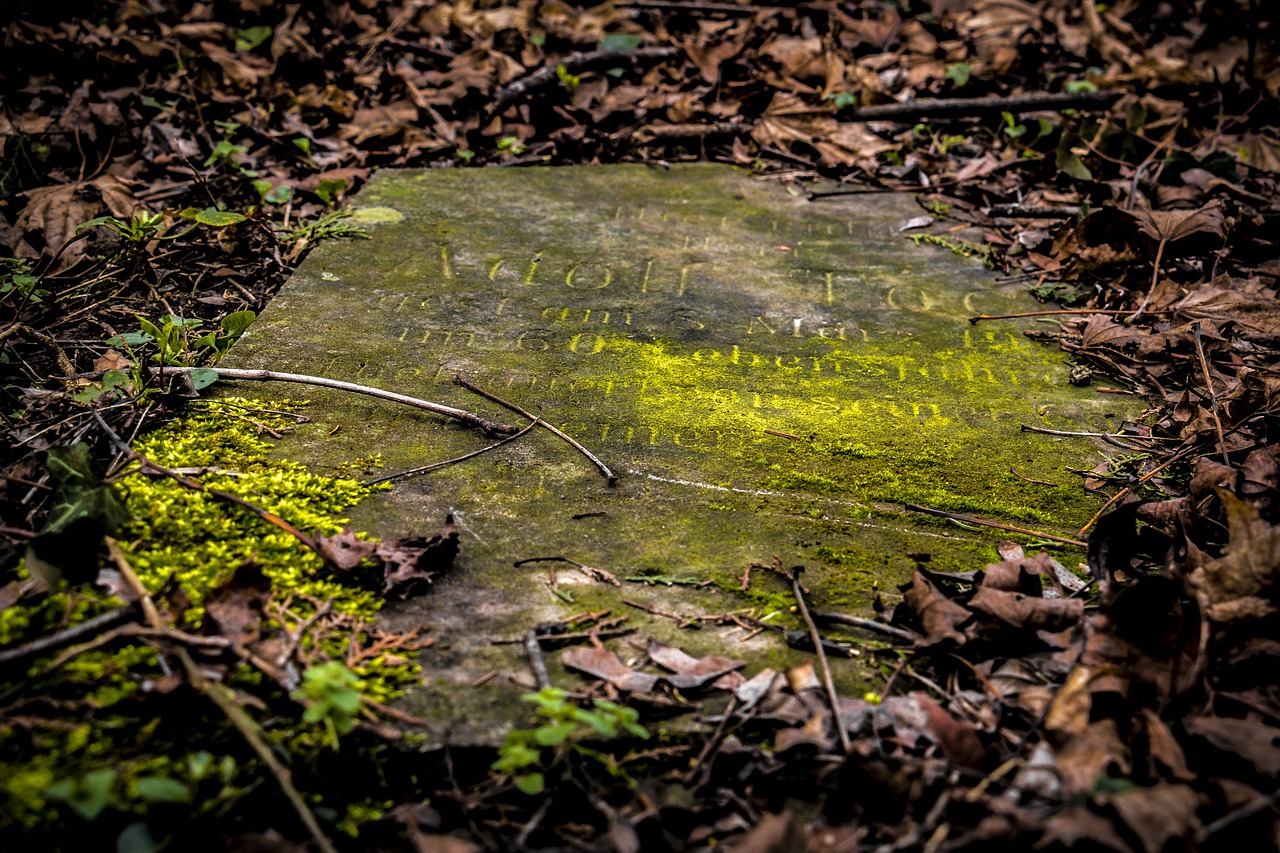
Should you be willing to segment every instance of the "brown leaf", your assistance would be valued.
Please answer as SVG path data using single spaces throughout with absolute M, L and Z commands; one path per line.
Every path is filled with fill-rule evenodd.
M 323 559 L 339 571 L 348 571 L 357 567 L 362 560 L 372 555 L 379 545 L 378 541 L 358 540 L 349 526 L 343 532 L 332 538 L 317 535 L 315 539 L 318 551 Z
M 651 640 L 647 650 L 648 656 L 661 666 L 672 671 L 673 675 L 664 676 L 665 680 L 678 689 L 690 689 L 701 686 L 729 672 L 739 669 L 746 664 L 742 661 L 736 661 L 720 655 L 711 655 L 701 658 L 695 658 L 676 648 Z
M 1274 786 L 1275 780 L 1280 777 L 1280 729 L 1251 720 L 1210 717 L 1202 717 L 1185 722 L 1184 727 L 1189 737 L 1187 748 L 1201 774 L 1234 775 L 1242 767 Z
M 970 608 L 1000 621 L 1012 628 L 1025 631 L 1061 631 L 1079 623 L 1083 614 L 1084 604 L 1083 600 L 1059 598 L 1048 599 L 988 587 L 984 584 L 967 603 Z
M 202 42 L 200 46 L 203 54 L 219 66 L 226 80 L 234 86 L 241 89 L 250 89 L 256 86 L 258 82 L 271 75 L 275 64 L 263 57 L 237 52 L 231 52 L 211 42 Z
M 629 668 L 612 652 L 604 648 L 590 647 L 572 647 L 562 652 L 561 660 L 565 666 L 603 680 L 624 691 L 647 693 L 652 692 L 659 679 L 656 675 L 638 672 Z
M 257 563 L 247 563 L 240 566 L 228 581 L 210 592 L 204 600 L 205 612 L 203 626 L 206 633 L 216 634 L 226 638 L 238 649 L 242 649 L 258 639 L 265 612 L 266 603 L 271 599 L 270 582 Z
M 61 248 L 74 235 L 78 225 L 95 217 L 100 209 L 98 203 L 84 193 L 85 184 L 71 183 L 33 189 L 23 193 L 27 200 L 27 204 L 18 215 L 15 225 L 20 233 L 39 233 L 47 252 L 51 254 Z M 69 263 L 84 256 L 84 250 L 80 243 L 67 247 L 62 258 Z
M 926 727 L 947 760 L 966 767 L 977 768 L 982 764 L 986 751 L 973 725 L 957 718 L 944 709 L 928 696 L 920 693 L 912 693 L 911 698 L 924 710 L 927 720 Z
M 429 538 L 410 538 L 379 543 L 374 553 L 384 561 L 385 596 L 403 599 L 426 592 L 435 574 L 447 571 L 451 568 L 458 552 L 459 541 L 452 515 L 448 515 L 441 533 Z
M 1158 784 L 1152 787 L 1134 788 L 1109 797 L 1107 802 L 1116 812 L 1126 829 L 1138 837 L 1144 850 L 1151 851 L 1182 849 L 1193 849 L 1201 825 L 1195 814 L 1201 804 L 1199 796 L 1187 785 Z
M 1221 208 L 1216 201 L 1194 211 L 1129 211 L 1129 215 L 1133 217 L 1141 231 L 1158 242 L 1174 242 L 1200 232 L 1224 236 L 1225 221 Z
M 948 640 L 962 646 L 966 637 L 957 629 L 972 618 L 972 614 L 961 605 L 948 599 L 923 573 L 916 571 L 913 576 L 911 586 L 904 594 L 904 603 L 912 610 L 924 629 L 927 645 L 935 645 Z
M 1238 497 L 1228 489 L 1218 488 L 1217 493 L 1225 510 L 1229 527 L 1229 540 L 1223 556 L 1206 564 L 1203 569 L 1210 602 L 1215 605 L 1235 599 L 1272 589 L 1280 578 L 1280 526 L 1273 525 L 1263 519 L 1254 505 Z
M 766 814 L 756 826 L 741 838 L 725 848 L 733 853 L 805 853 L 810 849 L 807 834 L 800 823 L 791 811 L 787 810 L 779 814 Z
M 120 370 L 132 367 L 134 363 L 119 352 L 113 349 L 108 349 L 108 351 L 93 361 L 94 371 Z
M 356 144 L 361 144 L 371 139 L 380 138 L 395 137 L 416 126 L 418 121 L 418 108 L 411 101 L 400 101 L 394 103 L 357 110 L 350 122 L 342 125 L 339 129 L 339 136 Z
M 1054 850 L 1087 850 L 1096 853 L 1134 853 L 1133 848 L 1123 838 L 1112 820 L 1092 810 L 1086 802 L 1069 806 L 1047 820 L 1041 841 L 1036 847 Z

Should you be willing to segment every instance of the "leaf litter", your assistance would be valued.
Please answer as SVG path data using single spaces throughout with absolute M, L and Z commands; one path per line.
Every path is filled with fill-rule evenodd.
M 1107 503 L 1087 528 L 1087 588 L 1051 557 L 1004 547 L 1001 562 L 958 576 L 919 571 L 878 618 L 897 634 L 824 623 L 878 662 L 886 681 L 877 693 L 830 702 L 812 665 L 781 673 L 650 643 L 628 664 L 599 615 L 574 625 L 563 662 L 585 676 L 580 698 L 630 699 L 654 715 L 695 708 L 706 735 L 666 747 L 564 752 L 551 765 L 546 798 L 529 798 L 476 762 L 443 761 L 414 783 L 393 781 L 397 760 L 369 758 L 418 724 L 368 696 L 349 745 L 294 768 L 300 784 L 336 796 L 328 776 L 378 792 L 356 825 L 362 849 L 511 849 L 957 850 L 1007 848 L 1134 850 L 1276 848 L 1280 697 L 1274 687 L 1280 567 L 1277 350 L 1278 80 L 1275 12 L 1258 3 L 930 2 L 785 6 L 636 0 L 584 9 L 553 2 L 291 5 L 225 0 L 182 6 L 106 3 L 78 15 L 19 1 L 4 29 L 9 60 L 0 72 L 0 231 L 11 256 L 0 270 L 5 408 L 3 617 L 43 593 L 12 569 L 23 552 L 50 554 L 74 591 L 98 573 L 94 544 L 115 525 L 108 486 L 77 461 L 74 495 L 58 460 L 79 439 L 102 471 L 116 450 L 72 395 L 104 393 L 102 417 L 127 436 L 174 413 L 178 399 L 147 397 L 155 368 L 106 345 L 142 317 L 203 322 L 261 307 L 322 231 L 314 227 L 379 166 L 461 167 L 701 159 L 733 163 L 794 184 L 827 177 L 859 189 L 916 192 L 925 214 L 970 225 L 1004 273 L 1053 305 L 1026 333 L 1068 351 L 1101 393 L 1142 394 L 1151 411 L 1120 436 L 1133 453 L 1084 479 Z M 190 649 L 204 671 L 262 719 L 283 713 L 305 670 L 324 661 L 408 660 L 430 637 L 380 634 L 325 601 L 278 600 L 249 562 L 204 599 L 195 635 L 181 587 L 162 588 L 154 603 L 170 627 L 136 649 Z M 92 709 L 106 695 L 61 693 L 38 675 L 73 665 L 87 643 L 128 643 L 143 630 L 118 575 L 102 579 L 130 605 L 83 634 L 84 613 L 20 629 L 4 649 L 3 727 L 8 761 L 65 721 L 58 708 Z M 376 544 L 343 532 L 314 540 L 335 578 L 394 598 L 426 592 L 460 547 L 450 523 L 437 535 Z M 287 846 L 307 832 L 198 768 L 183 787 L 236 816 L 214 826 L 227 846 Z M 106 770 L 57 787 L 68 821 L 92 814 L 124 839 L 163 837 L 167 819 L 155 808 L 133 824 Z M 140 717 L 194 713 L 181 670 L 140 676 Z M 1080 98 L 1075 107 L 1021 110 L 1016 96 L 1047 93 Z M 234 661 L 248 661 L 278 692 L 245 683 Z M 253 759 L 211 728 L 209 748 Z M 341 816 L 324 812 L 325 836 L 339 837 Z M 178 220 L 187 208 L 208 212 L 192 229 Z M 119 228 L 78 228 L 107 215 Z M 959 116 L 942 106 L 978 98 Z

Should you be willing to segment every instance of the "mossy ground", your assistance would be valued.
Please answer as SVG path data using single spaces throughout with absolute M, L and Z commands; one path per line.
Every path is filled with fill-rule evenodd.
M 9 724 L 0 732 L 0 828 L 57 837 L 62 828 L 84 827 L 86 802 L 106 808 L 96 827 L 118 827 L 135 815 L 186 810 L 194 820 L 225 810 L 258 785 L 272 785 L 237 735 L 211 704 L 177 686 L 158 649 L 123 638 L 99 649 L 84 651 L 55 669 L 52 654 L 27 663 L 23 679 L 10 679 L 2 692 Z M 205 594 L 229 580 L 239 566 L 254 563 L 271 579 L 273 600 L 288 606 L 288 614 L 270 612 L 264 630 L 295 627 L 325 601 L 350 620 L 358 642 L 382 605 L 375 592 L 333 580 L 317 555 L 252 512 L 164 478 L 133 473 L 121 478 L 117 486 L 133 518 L 117 535 L 125 555 L 151 593 L 171 599 L 175 589 L 189 602 L 181 627 L 199 634 Z M 312 534 L 335 535 L 347 524 L 341 512 L 371 494 L 355 480 L 315 475 L 299 464 L 269 460 L 270 437 L 293 428 L 301 403 L 225 399 L 197 402 L 183 420 L 137 441 L 135 449 L 159 465 L 194 470 L 206 487 L 236 495 Z M 228 668 L 224 681 L 253 696 L 268 738 L 289 755 L 300 778 L 327 761 L 323 730 L 300 721 L 301 707 L 246 663 Z M 15 645 L 76 624 L 121 605 L 117 598 L 88 586 L 60 590 L 0 611 L 0 644 Z M 355 666 L 364 695 L 379 700 L 393 699 L 418 676 L 417 664 L 388 652 Z M 380 808 L 353 790 L 348 801 L 326 812 L 339 829 L 350 829 Z M 350 631 L 321 637 L 318 648 L 303 647 L 311 657 L 340 659 L 353 639 Z

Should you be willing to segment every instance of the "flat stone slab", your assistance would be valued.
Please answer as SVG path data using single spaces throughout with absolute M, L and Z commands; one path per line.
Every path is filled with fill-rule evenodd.
M 749 661 L 748 671 L 801 659 L 769 631 L 743 642 L 744 631 L 708 623 L 697 632 L 625 602 L 682 618 L 750 608 L 792 625 L 789 590 L 780 578 L 756 571 L 746 593 L 735 590 L 751 562 L 803 564 L 815 607 L 856 611 L 869 603 L 873 582 L 890 591 L 923 559 L 937 571 L 971 569 L 993 560 L 1000 533 L 903 513 L 901 503 L 921 504 L 1062 534 L 1079 527 L 1097 507 L 1068 468 L 1091 467 L 1097 451 L 1084 441 L 1020 432 L 1023 423 L 1070 430 L 1113 430 L 1124 403 L 1069 384 L 1062 355 L 1023 336 L 1034 320 L 968 324 L 970 315 L 1034 310 L 1023 285 L 999 285 L 981 264 L 936 247 L 916 247 L 897 230 L 922 211 L 907 195 L 860 195 L 812 201 L 728 166 L 680 165 L 379 172 L 355 200 L 355 215 L 374 239 L 325 243 L 313 252 L 224 364 L 314 374 L 427 398 L 511 423 L 520 419 L 451 382 L 457 374 L 551 421 L 602 458 L 620 477 L 614 487 L 583 457 L 541 428 L 484 456 L 403 481 L 357 508 L 353 523 L 382 537 L 434 532 L 451 512 L 463 534 L 456 569 L 427 596 L 387 609 L 391 627 L 430 623 L 438 644 L 422 655 L 428 678 L 406 705 L 440 723 L 439 740 L 490 743 L 527 711 L 511 709 L 522 689 L 507 676 L 530 679 L 521 647 L 490 642 L 587 609 L 626 615 L 639 643 L 650 635 L 698 654 L 716 651 Z M 378 451 L 389 473 L 457 457 L 491 441 L 473 429 L 426 413 L 360 397 L 308 388 L 314 420 L 280 443 L 282 454 L 325 470 Z M 601 585 L 567 564 L 514 562 L 559 555 L 627 578 L 649 575 L 713 582 L 709 587 Z M 845 685 L 860 681 L 859 661 L 834 662 Z M 555 678 L 572 683 L 549 654 Z M 492 669 L 500 677 L 470 686 Z

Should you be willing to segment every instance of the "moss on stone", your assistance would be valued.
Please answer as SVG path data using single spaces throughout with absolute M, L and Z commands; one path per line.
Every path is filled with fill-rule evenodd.
M 48 828 L 68 819 L 48 792 L 55 782 L 104 768 L 115 770 L 111 801 L 118 811 L 146 813 L 152 803 L 138 794 L 137 780 L 156 775 L 191 783 L 189 766 L 196 749 L 235 751 L 237 737 L 210 705 L 208 718 L 178 720 L 136 715 L 151 707 L 144 693 L 166 677 L 155 647 L 127 643 L 119 648 L 84 652 L 48 674 L 49 655 L 30 663 L 26 688 L 34 697 L 46 691 L 66 707 L 92 707 L 93 723 L 0 729 L 0 827 Z M 134 473 L 118 484 L 132 519 L 119 534 L 120 543 L 143 583 L 154 593 L 175 581 L 192 604 L 184 616 L 189 624 L 198 625 L 206 592 L 226 581 L 244 562 L 256 562 L 272 582 L 274 596 L 303 618 L 321 601 L 331 600 L 334 610 L 371 622 L 383 604 L 377 594 L 332 580 L 317 556 L 250 511 L 168 480 Z M 137 441 L 136 449 L 159 465 L 198 470 L 204 486 L 239 496 L 307 531 L 333 536 L 348 522 L 340 513 L 372 493 L 354 480 L 316 475 L 300 464 L 270 459 L 271 443 L 265 436 L 291 429 L 301 402 L 230 399 L 196 402 L 185 418 Z M 59 591 L 0 611 L 0 645 L 17 644 L 85 620 L 120 605 L 120 601 L 90 587 Z M 421 672 L 417 663 L 387 654 L 358 666 L 362 693 L 378 701 L 394 700 Z M 295 760 L 305 761 L 327 749 L 318 727 L 279 714 L 271 722 L 267 737 L 287 748 Z M 233 800 L 259 776 L 253 762 L 239 765 L 224 752 L 207 759 L 223 766 L 221 798 Z M 267 694 L 287 707 L 293 704 L 245 663 L 227 673 L 227 683 Z M 375 803 L 345 804 L 344 830 L 378 812 Z M 349 637 L 327 639 L 320 653 L 342 660 Z

